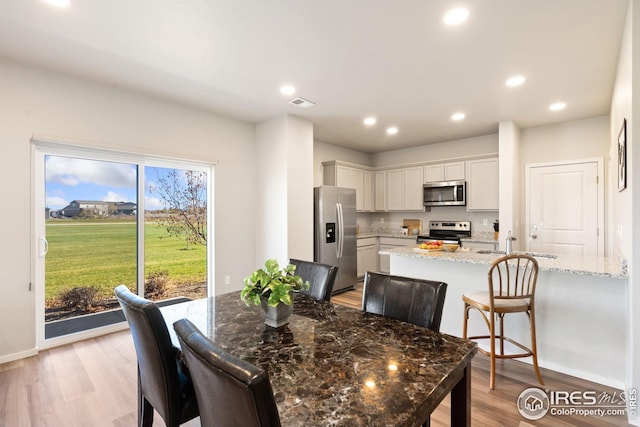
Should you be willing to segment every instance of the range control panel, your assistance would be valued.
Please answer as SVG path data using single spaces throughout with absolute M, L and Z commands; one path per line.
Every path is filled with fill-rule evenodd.
M 437 230 L 463 232 L 471 232 L 471 222 L 467 221 L 429 221 L 429 230 Z

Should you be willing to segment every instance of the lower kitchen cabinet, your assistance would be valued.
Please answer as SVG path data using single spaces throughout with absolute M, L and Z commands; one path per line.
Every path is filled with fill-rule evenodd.
M 413 239 L 401 238 L 383 237 L 379 237 L 379 250 L 393 249 L 394 248 L 407 246 L 415 244 L 415 242 Z M 378 255 L 379 261 L 379 271 L 385 273 L 390 273 L 390 255 Z
M 367 271 L 378 271 L 378 237 L 373 237 L 369 238 L 357 239 L 357 277 L 362 279 Z
M 498 241 L 488 241 L 484 242 L 474 241 L 468 241 L 462 240 L 461 247 L 470 249 L 473 251 L 484 249 L 485 250 L 498 250 Z

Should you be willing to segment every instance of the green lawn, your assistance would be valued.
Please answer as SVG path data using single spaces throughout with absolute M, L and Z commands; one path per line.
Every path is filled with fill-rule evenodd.
M 113 296 L 113 288 L 119 284 L 126 284 L 135 290 L 136 276 L 136 222 L 78 221 L 48 221 L 46 228 L 49 251 L 46 257 L 45 298 L 49 300 L 55 297 L 63 290 L 78 286 L 97 286 L 100 290 L 100 296 Z M 175 237 L 168 236 L 164 228 L 159 227 L 152 223 L 147 223 L 145 227 L 145 277 L 151 272 L 165 270 L 169 272 L 169 278 L 174 284 L 183 283 L 204 282 L 206 278 L 206 248 L 202 246 L 191 246 L 188 250 L 184 241 Z

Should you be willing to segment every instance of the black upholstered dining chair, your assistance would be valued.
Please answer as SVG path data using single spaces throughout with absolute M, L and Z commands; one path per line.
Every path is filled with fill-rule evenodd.
M 363 292 L 362 311 L 378 314 L 425 327 L 438 332 L 440 327 L 447 286 L 447 284 L 442 282 L 397 276 L 379 273 L 367 272 L 365 275 Z
M 130 327 L 136 352 L 138 365 L 138 426 L 150 427 L 153 423 L 154 409 L 160 414 L 167 427 L 175 427 L 199 415 L 197 401 L 191 380 L 177 354 L 171 342 L 168 330 L 158 306 L 153 302 L 134 294 L 124 284 L 115 288 L 115 293 Z
M 320 263 L 300 260 L 298 259 L 290 259 L 289 263 L 296 266 L 295 274 L 302 277 L 303 281 L 307 281 L 311 284 L 309 290 L 303 290 L 302 292 L 316 299 L 330 301 L 334 283 L 338 269 L 338 267 Z
M 193 378 L 195 391 L 200 408 L 200 418 L 202 427 L 227 426 L 260 427 L 277 427 L 281 425 L 277 407 L 270 382 L 264 370 L 234 356 L 217 346 L 205 336 L 188 319 L 182 319 L 174 323 L 174 328 L 179 339 L 185 360 Z

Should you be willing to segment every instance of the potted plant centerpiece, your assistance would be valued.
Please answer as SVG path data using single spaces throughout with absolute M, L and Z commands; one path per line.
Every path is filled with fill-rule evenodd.
M 260 268 L 244 279 L 245 286 L 241 292 L 241 298 L 248 307 L 251 303 L 261 306 L 265 314 L 265 324 L 277 328 L 286 325 L 291 314 L 293 301 L 292 293 L 309 289 L 309 282 L 304 282 L 301 277 L 294 274 L 297 266 L 289 264 L 281 269 L 276 259 L 270 259 L 265 262 L 265 268 Z

